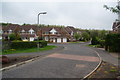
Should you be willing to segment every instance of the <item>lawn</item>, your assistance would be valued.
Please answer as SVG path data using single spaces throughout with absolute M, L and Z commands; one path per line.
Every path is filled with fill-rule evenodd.
M 86 45 L 90 47 L 95 47 L 99 48 L 101 46 L 99 45 L 94 45 L 88 44 L 90 45 Z
M 43 48 L 38 48 L 40 49 L 36 48 L 24 49 L 19 49 L 17 50 L 13 49 L 7 50 L 3 52 L 2 51 L 2 55 L 9 54 L 20 53 L 24 53 L 37 52 L 45 51 L 50 50 L 57 47 L 58 46 L 49 45 Z

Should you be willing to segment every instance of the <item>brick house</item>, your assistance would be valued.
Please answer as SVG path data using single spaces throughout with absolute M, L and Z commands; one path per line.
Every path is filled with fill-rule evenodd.
M 15 32 L 16 31 L 18 32 L 20 36 L 23 41 L 33 41 L 39 37 L 42 37 L 45 41 L 54 42 L 58 43 L 71 41 L 74 40 L 73 36 L 77 31 L 75 28 L 70 26 L 66 27 L 38 27 L 34 25 L 22 25 L 22 26 L 15 24 L 9 24 L 11 25 L 4 26 L 2 29 L 2 35 L 3 39 L 4 39 L 8 38 L 9 40 L 9 36 L 10 34 Z
M 2 30 L 2 35 L 3 39 L 7 39 L 8 38 L 9 40 L 9 35 L 15 32 L 16 30 L 18 32 L 20 36 L 23 41 L 34 41 L 34 39 L 38 36 L 36 35 L 38 28 L 36 26 L 30 25 L 24 25 L 22 26 L 14 24 L 10 24 L 7 26 L 3 26 L 2 28 L 3 32 Z
M 114 22 L 113 25 L 112 29 L 113 27 L 113 33 L 120 33 L 120 22 Z

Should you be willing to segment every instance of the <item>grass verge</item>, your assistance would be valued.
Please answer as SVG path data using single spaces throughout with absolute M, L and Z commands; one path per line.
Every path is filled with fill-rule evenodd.
M 92 47 L 101 48 L 101 46 L 99 45 L 93 45 L 90 44 L 86 46 Z
M 57 47 L 58 46 L 49 45 L 48 46 L 41 48 L 37 49 L 39 48 L 35 48 L 25 49 L 19 49 L 17 50 L 13 49 L 7 50 L 3 52 L 2 51 L 2 55 L 9 54 L 20 53 L 24 53 L 37 52 L 45 51 L 50 50 Z

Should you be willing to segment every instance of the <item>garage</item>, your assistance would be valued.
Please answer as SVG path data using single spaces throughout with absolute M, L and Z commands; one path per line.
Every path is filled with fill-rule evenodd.
M 63 38 L 63 42 L 67 42 L 67 38 Z
M 55 38 L 55 36 L 53 39 L 53 36 L 50 40 L 51 42 L 60 43 L 65 42 L 63 43 L 67 42 L 67 38 L 63 38 L 59 37 Z
M 61 43 L 61 41 L 62 43 L 61 38 L 57 38 L 57 43 Z
M 67 38 L 57 38 L 57 43 L 67 42 Z

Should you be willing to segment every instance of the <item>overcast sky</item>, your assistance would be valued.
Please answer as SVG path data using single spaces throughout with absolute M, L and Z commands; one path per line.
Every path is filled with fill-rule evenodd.
M 117 18 L 117 14 L 111 13 L 113 12 L 107 11 L 104 7 L 103 9 L 103 5 L 107 4 L 109 6 L 114 6 L 118 3 L 114 2 L 98 2 L 94 1 L 92 2 L 88 1 L 82 2 L 84 1 L 78 2 L 69 2 L 71 1 L 63 2 L 53 2 L 55 1 L 49 2 L 34 2 L 34 0 L 31 2 L 16 2 L 12 1 L 12 2 L 3 1 L 0 5 L 2 8 L 2 21 L 0 18 L 0 22 L 6 22 L 11 23 L 24 24 L 22 23 L 31 24 L 36 24 L 37 22 L 37 15 L 39 12 L 43 12 L 45 11 L 48 13 L 44 15 L 40 15 L 40 23 L 48 25 L 48 24 L 53 25 L 58 25 L 73 26 L 78 28 L 87 29 L 102 29 L 111 30 L 112 28 L 112 24 Z M 1 5 L 2 3 L 2 7 Z

